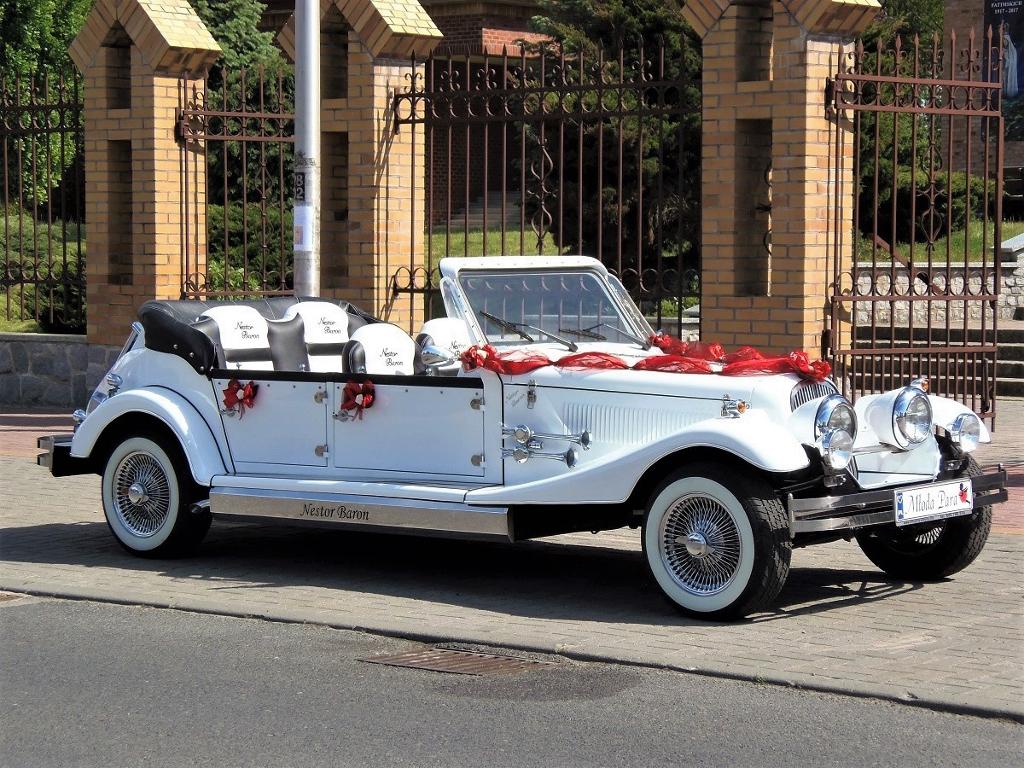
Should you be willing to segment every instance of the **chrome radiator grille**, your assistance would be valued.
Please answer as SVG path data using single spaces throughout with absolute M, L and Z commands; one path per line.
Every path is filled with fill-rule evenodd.
M 790 399 L 791 410 L 794 410 L 804 404 L 813 400 L 832 394 L 838 393 L 838 388 L 830 381 L 815 382 L 811 381 L 804 381 L 797 384 L 791 392 Z

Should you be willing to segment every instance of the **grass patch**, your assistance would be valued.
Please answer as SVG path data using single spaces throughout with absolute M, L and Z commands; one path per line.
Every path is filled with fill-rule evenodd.
M 430 235 L 430 257 L 433 265 L 446 256 L 457 257 L 467 256 L 472 257 L 510 255 L 538 255 L 536 234 L 529 230 L 525 234 L 517 229 L 506 229 L 503 249 L 501 227 L 488 227 L 485 245 L 483 228 L 473 228 L 467 232 L 457 226 L 457 222 L 453 221 L 453 226 L 449 237 L 443 227 L 435 227 Z M 540 255 L 560 255 L 555 238 L 548 233 L 542 241 Z
M 5 313 L 0 313 L 0 333 L 40 333 L 44 331 L 34 319 L 23 320 L 15 319 L 8 319 Z M 0 306 L 6 307 L 6 298 L 0 293 Z
M 991 254 L 994 244 L 994 227 L 990 220 L 985 233 L 982 222 L 971 222 L 968 229 L 955 231 L 950 236 L 937 239 L 931 252 L 932 263 L 946 264 L 948 246 L 950 256 L 949 263 L 960 264 L 964 263 L 965 243 L 969 261 L 980 261 L 985 253 Z M 873 251 L 870 237 L 858 234 L 856 261 L 860 263 L 871 262 Z M 1011 221 L 1003 220 L 1000 236 L 1003 241 L 1024 232 L 1024 221 Z M 915 243 L 913 249 L 913 262 L 918 265 L 928 263 L 929 251 L 926 243 Z M 909 243 L 897 243 L 894 249 L 899 258 L 907 262 L 911 256 L 911 248 Z M 878 263 L 889 263 L 890 255 L 880 243 L 874 253 Z

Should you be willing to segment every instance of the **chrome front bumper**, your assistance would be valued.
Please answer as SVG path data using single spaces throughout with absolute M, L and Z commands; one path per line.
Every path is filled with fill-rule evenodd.
M 844 495 L 797 498 L 790 494 L 785 498 L 791 534 L 814 533 L 861 529 L 869 526 L 895 523 L 894 492 L 898 487 L 880 489 Z M 1007 473 L 1001 464 L 998 468 L 985 470 L 981 475 L 971 478 L 974 491 L 975 509 L 1005 501 L 1009 497 L 1006 489 Z

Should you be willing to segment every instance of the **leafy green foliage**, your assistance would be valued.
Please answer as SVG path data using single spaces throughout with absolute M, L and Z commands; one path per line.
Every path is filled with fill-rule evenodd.
M 701 47 L 681 15 L 682 4 L 675 0 L 541 0 L 533 28 L 554 38 L 570 58 L 580 55 L 593 65 L 603 55 L 606 81 L 631 80 L 638 86 L 623 90 L 622 109 L 641 113 L 620 119 L 609 116 L 583 120 L 583 152 L 567 151 L 550 177 L 563 179 L 561 199 L 544 201 L 544 209 L 553 215 L 551 231 L 578 245 L 580 252 L 618 259 L 620 244 L 624 269 L 635 265 L 638 253 L 647 267 L 659 258 L 683 258 L 686 267 L 696 266 L 700 186 L 689 182 L 699 178 L 699 144 Z M 601 113 L 598 90 L 583 89 L 560 97 L 562 107 L 570 111 L 578 108 L 590 115 Z M 643 78 L 656 78 L 663 59 L 663 80 L 681 85 L 664 90 L 665 106 L 672 107 L 669 114 L 653 115 L 647 113 L 658 106 L 656 90 L 642 87 Z M 538 125 L 529 126 L 528 134 L 535 149 L 527 159 L 528 168 L 542 168 L 545 159 L 540 146 Z M 579 126 L 571 118 L 565 128 L 569 143 L 578 138 Z M 527 196 L 530 217 L 536 217 L 541 201 Z M 641 55 L 646 61 L 642 76 L 637 65 Z M 551 94 L 551 106 L 557 106 L 559 96 Z
M 69 79 L 73 73 L 73 66 L 66 51 L 82 26 L 93 0 L 7 0 L 0 7 L 0 70 L 6 78 L 29 77 L 37 73 L 48 72 L 55 82 L 61 75 Z
M 279 207 L 268 207 L 264 213 L 258 205 L 233 202 L 225 210 L 224 206 L 211 204 L 208 208 L 208 260 L 207 283 L 216 290 L 257 291 L 263 288 L 290 288 L 290 268 L 292 253 L 292 211 L 287 209 L 283 216 Z

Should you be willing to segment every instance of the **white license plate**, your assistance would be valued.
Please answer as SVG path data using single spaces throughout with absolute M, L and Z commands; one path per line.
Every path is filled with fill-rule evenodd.
M 970 514 L 974 506 L 973 487 L 969 478 L 894 491 L 895 525 L 900 526 Z

